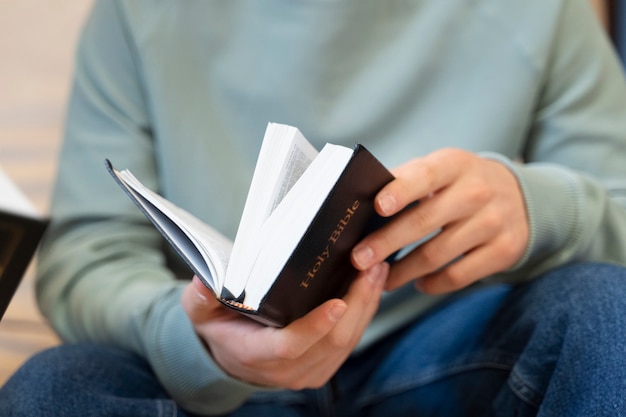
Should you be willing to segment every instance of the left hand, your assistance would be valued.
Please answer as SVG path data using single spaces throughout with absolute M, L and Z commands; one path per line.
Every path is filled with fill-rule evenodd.
M 400 166 L 393 171 L 396 178 L 381 190 L 375 198 L 375 206 L 378 213 L 385 217 L 394 215 L 419 199 L 419 204 L 409 208 L 383 227 L 363 239 L 352 251 L 352 262 L 358 270 L 365 270 L 402 248 L 440 230 L 437 235 L 392 265 L 385 289 L 392 290 L 416 278 L 416 285 L 421 291 L 432 294 L 449 292 L 465 287 L 480 279 L 512 267 L 523 255 L 529 240 L 529 225 L 523 196 L 516 178 L 508 168 L 499 162 L 479 157 L 471 152 L 455 149 L 443 149 Z
M 388 264 L 382 263 L 359 274 L 352 283 L 346 295 L 341 299 L 329 300 L 284 328 L 275 328 L 262 325 L 220 304 L 196 276 L 183 292 L 181 302 L 198 335 L 217 364 L 230 376 L 259 386 L 276 387 L 297 390 L 308 388 L 318 388 L 327 383 L 354 349 L 377 310 L 388 270 Z

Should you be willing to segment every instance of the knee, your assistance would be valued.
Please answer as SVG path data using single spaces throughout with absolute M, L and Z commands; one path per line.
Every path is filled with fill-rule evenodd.
M 626 268 L 615 265 L 595 263 L 581 263 L 563 267 L 546 274 L 545 278 L 549 293 L 553 293 L 556 303 L 560 300 L 571 303 L 570 309 L 579 306 L 595 310 L 599 308 L 603 310 L 617 307 L 622 308 L 626 303 Z
M 77 374 L 90 368 L 106 367 L 106 362 L 113 362 L 117 359 L 121 359 L 121 355 L 131 355 L 122 350 L 96 345 L 59 345 L 36 354 L 24 363 L 11 379 L 17 382 L 26 381 L 39 381 L 38 385 L 45 385 L 49 382 L 59 385 L 65 381 L 72 382 L 77 382 Z
M 64 395 L 73 394 L 68 392 L 64 384 L 67 379 L 62 375 L 67 368 L 66 364 L 71 363 L 70 350 L 63 346 L 50 349 L 37 354 L 24 363 L 0 390 L 0 415 L 23 416 L 32 416 L 41 415 L 51 404 L 55 404 Z
M 603 329 L 610 334 L 626 326 L 626 268 L 614 265 L 593 263 L 583 263 L 565 266 L 554 270 L 539 279 L 528 295 L 535 299 L 543 299 L 543 313 L 562 317 L 571 325 L 579 325 L 592 328 L 598 333 Z
M 0 390 L 0 415 L 23 416 L 34 416 L 41 415 L 53 404 L 60 408 L 79 409 L 83 405 L 95 400 L 94 393 L 102 392 L 106 394 L 111 374 L 116 372 L 121 375 L 127 374 L 123 364 L 135 357 L 130 353 L 117 349 L 93 345 L 62 345 L 38 353 L 25 362 Z
M 626 334 L 623 330 L 626 326 L 626 268 L 604 264 L 585 263 L 565 266 L 554 270 L 516 289 L 519 298 L 512 300 L 516 307 L 514 313 L 524 336 L 522 350 L 515 368 L 515 374 L 519 384 L 532 387 L 536 392 L 546 394 L 550 386 L 554 387 L 551 392 L 578 392 L 583 396 L 590 392 L 591 398 L 598 393 L 598 381 L 606 380 L 616 383 L 607 383 L 606 392 L 623 391 L 623 370 L 626 365 Z

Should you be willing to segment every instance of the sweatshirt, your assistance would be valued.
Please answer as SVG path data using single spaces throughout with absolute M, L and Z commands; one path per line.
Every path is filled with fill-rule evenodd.
M 103 161 L 108 157 L 117 167 L 128 168 L 146 185 L 232 238 L 235 234 L 266 125 L 270 121 L 297 126 L 319 150 L 325 142 L 350 146 L 359 141 L 390 168 L 443 147 L 461 148 L 504 163 L 518 179 L 524 197 L 530 226 L 530 239 L 524 255 L 514 267 L 483 282 L 522 282 L 567 262 L 592 261 L 626 264 L 626 85 L 620 63 L 586 0 L 298 0 L 186 0 L 97 0 L 81 36 L 51 212 L 52 222 L 39 255 L 37 295 L 40 308 L 64 341 L 102 343 L 127 349 L 147 359 L 164 388 L 185 409 L 200 414 L 221 414 L 234 409 L 260 388 L 229 377 L 212 359 L 180 306 L 181 291 L 192 275 L 105 171 Z M 379 311 L 357 347 L 363 349 L 415 318 L 442 298 L 420 294 L 410 285 L 384 295 Z

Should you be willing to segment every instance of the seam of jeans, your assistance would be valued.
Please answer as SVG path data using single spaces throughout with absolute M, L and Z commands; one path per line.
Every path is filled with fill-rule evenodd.
M 158 414 L 159 417 L 178 417 L 178 409 L 176 405 L 173 400 L 167 400 L 163 399 L 163 400 L 157 400 Z
M 419 386 L 423 386 L 455 375 L 480 369 L 488 369 L 510 371 L 513 367 L 513 363 L 503 363 L 497 362 L 486 361 L 482 362 L 477 362 L 454 365 L 444 368 L 438 368 L 430 372 L 422 372 L 419 377 L 405 379 L 386 389 L 380 389 L 375 392 L 366 393 L 357 400 L 356 404 L 361 407 L 367 406 L 389 397 L 415 388 Z
M 511 374 L 507 383 L 509 387 L 516 396 L 521 400 L 527 404 L 535 408 L 539 408 L 543 399 L 543 395 L 529 384 L 525 382 L 519 373 L 514 370 L 512 370 Z

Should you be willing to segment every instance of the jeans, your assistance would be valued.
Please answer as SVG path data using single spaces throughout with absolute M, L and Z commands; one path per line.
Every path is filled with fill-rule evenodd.
M 578 264 L 557 269 L 533 281 L 515 286 L 498 285 L 485 287 L 447 301 L 381 342 L 350 358 L 327 385 L 317 390 L 261 392 L 255 394 L 231 417 L 368 416 L 626 416 L 626 269 L 602 264 Z M 42 352 L 30 359 L 0 390 L 0 416 L 134 416 L 191 416 L 174 403 L 160 385 L 143 359 L 115 348 L 91 345 L 65 345 Z

